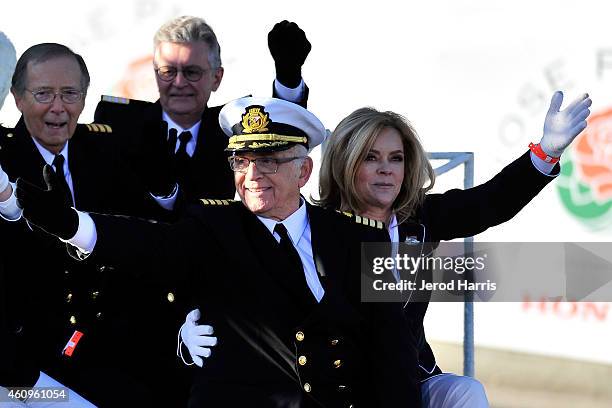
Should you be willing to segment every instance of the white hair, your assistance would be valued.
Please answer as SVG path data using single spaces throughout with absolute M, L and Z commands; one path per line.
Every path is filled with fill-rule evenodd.
M 5 34 L 0 31 L 0 108 L 2 108 L 4 100 L 8 93 L 11 85 L 11 80 L 16 64 L 16 52 L 14 46 Z

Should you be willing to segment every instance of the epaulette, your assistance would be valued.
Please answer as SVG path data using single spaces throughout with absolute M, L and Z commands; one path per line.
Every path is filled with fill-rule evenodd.
M 225 205 L 229 205 L 234 202 L 236 201 L 234 200 L 220 199 L 201 199 L 201 202 L 205 205 L 220 205 L 218 206 Z
M 93 132 L 106 133 L 112 133 L 112 127 L 106 124 L 100 124 L 92 123 L 90 124 L 86 124 L 87 127 L 89 131 Z
M 379 229 L 383 229 L 384 227 L 384 223 L 378 220 L 371 219 L 369 218 L 356 215 L 348 211 L 344 211 L 336 210 L 337 212 L 341 213 L 346 216 L 353 219 L 356 223 L 361 224 Z
M 101 101 L 106 102 L 126 105 L 130 103 L 130 99 L 122 97 L 118 97 L 109 95 L 102 95 L 101 100 Z

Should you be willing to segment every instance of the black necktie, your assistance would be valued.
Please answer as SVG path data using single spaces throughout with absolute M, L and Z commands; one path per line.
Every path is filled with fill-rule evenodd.
M 192 136 L 191 132 L 187 131 L 183 131 L 178 137 L 179 142 L 180 141 L 179 147 L 175 155 L 175 160 L 178 179 L 179 184 L 184 188 L 186 188 L 189 181 L 189 167 L 190 157 L 187 153 L 186 147 Z
M 64 168 L 64 156 L 60 154 L 55 156 L 52 164 L 55 168 L 55 170 L 58 180 L 60 188 L 64 191 L 65 196 L 71 206 L 74 205 L 71 192 L 65 177 Z
M 292 243 L 285 226 L 281 223 L 277 223 L 273 231 L 278 234 L 281 238 L 279 245 L 280 250 L 286 255 L 287 263 L 289 270 L 286 271 L 287 277 L 295 291 L 300 294 L 300 299 L 298 299 L 303 306 L 308 307 L 314 306 L 317 303 L 315 298 L 307 283 L 302 262 L 296 249 Z

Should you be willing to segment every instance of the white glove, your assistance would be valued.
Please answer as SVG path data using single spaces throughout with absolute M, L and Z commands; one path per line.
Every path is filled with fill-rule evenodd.
M 200 313 L 199 309 L 195 309 L 187 314 L 185 322 L 181 327 L 180 334 L 183 343 L 184 343 L 188 350 L 192 360 L 197 366 L 202 367 L 203 365 L 203 358 L 207 358 L 211 356 L 211 351 L 210 347 L 217 345 L 217 338 L 212 336 L 214 331 L 212 326 L 206 325 L 198 325 L 197 322 L 200 318 Z M 187 364 L 184 359 L 182 360 Z
M 0 193 L 4 192 L 7 187 L 8 187 L 9 183 L 9 179 L 7 174 L 5 173 L 0 164 Z
M 559 110 L 563 101 L 563 94 L 560 90 L 553 94 L 548 112 L 547 112 L 544 124 L 544 132 L 540 144 L 541 149 L 548 155 L 552 157 L 558 158 L 580 132 L 585 129 L 587 125 L 586 120 L 590 113 L 589 108 L 592 102 L 587 93 L 575 99 L 563 112 Z

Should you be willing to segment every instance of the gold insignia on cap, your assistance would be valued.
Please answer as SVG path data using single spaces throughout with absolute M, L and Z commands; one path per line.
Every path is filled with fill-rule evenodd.
M 244 133 L 259 133 L 268 131 L 267 125 L 269 124 L 269 114 L 264 111 L 263 107 L 247 107 L 247 112 L 242 115 L 242 125 L 244 129 Z
M 245 147 L 246 142 L 251 142 L 248 148 L 255 149 L 266 147 L 273 147 L 283 145 L 290 143 L 307 143 L 307 137 L 299 136 L 289 136 L 274 134 L 260 134 L 256 135 L 239 135 L 230 137 L 228 147 L 228 149 L 240 149 Z

